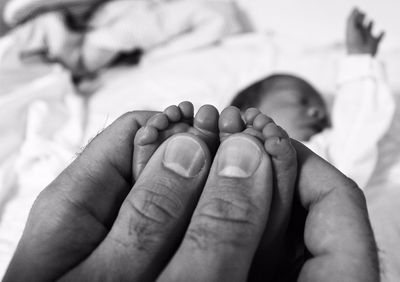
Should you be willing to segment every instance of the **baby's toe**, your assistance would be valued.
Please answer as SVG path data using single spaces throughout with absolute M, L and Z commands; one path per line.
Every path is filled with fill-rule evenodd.
M 285 138 L 289 138 L 289 137 L 287 133 L 284 129 L 277 125 L 273 122 L 269 122 L 271 123 L 266 124 L 262 130 L 263 136 L 266 138 L 273 137 L 275 136 Z
M 167 129 L 170 123 L 168 118 L 166 114 L 162 113 L 158 113 L 151 117 L 146 124 L 146 126 L 153 127 L 158 130 L 163 130 Z
M 138 130 L 135 136 L 134 141 L 134 148 L 133 153 L 132 168 L 133 176 L 134 180 L 137 180 L 141 172 L 154 152 L 158 148 L 159 131 L 155 127 L 151 126 L 144 126 Z
M 181 115 L 181 119 L 186 120 L 192 120 L 194 115 L 194 107 L 192 103 L 186 101 L 179 104 L 178 107 L 180 109 Z
M 245 124 L 241 116 L 240 110 L 236 107 L 230 106 L 223 110 L 221 114 L 218 122 L 219 126 L 220 136 L 221 142 L 223 141 L 231 135 L 237 133 L 242 132 L 245 128 Z
M 288 135 L 285 130 L 275 124 L 275 123 L 271 122 L 264 126 L 262 133 L 265 139 L 265 149 L 272 157 L 280 159 L 287 159 L 289 160 L 295 158 L 296 154 L 294 148 L 291 143 Z
M 217 109 L 213 106 L 209 105 L 203 105 L 199 110 L 194 118 L 193 127 L 189 129 L 189 132 L 201 138 L 208 146 L 211 154 L 215 153 L 218 147 L 219 143 L 218 133 L 219 133 L 218 127 L 219 113 Z
M 195 117 L 194 122 L 194 128 L 202 132 L 210 133 L 213 134 L 217 134 L 218 132 L 218 127 L 219 115 L 218 111 L 214 106 L 208 105 L 203 105 L 199 110 Z
M 246 122 L 246 128 L 244 131 L 244 133 L 251 135 L 257 138 L 262 142 L 266 141 L 265 140 L 265 137 L 262 132 L 265 126 L 269 124 L 269 123 L 273 123 L 273 120 L 260 112 L 260 111 L 254 108 L 247 110 L 245 114 L 244 113 L 244 118 Z
M 262 112 L 256 108 L 250 108 L 246 110 L 244 115 L 244 119 L 247 125 L 252 125 L 254 121 L 254 119 Z
M 261 132 L 263 131 L 264 127 L 272 123 L 273 124 L 274 124 L 273 120 L 269 117 L 261 113 L 254 118 L 252 125 L 253 128 Z
M 274 136 L 266 139 L 265 143 L 265 148 L 268 153 L 273 157 L 273 159 L 279 160 L 280 163 L 286 167 L 291 167 L 289 166 L 295 165 L 296 159 L 296 153 L 294 147 L 293 147 L 289 138 L 284 138 L 276 136 Z
M 157 129 L 151 126 L 143 126 L 145 127 L 141 127 L 137 132 L 134 139 L 134 145 L 137 146 L 142 146 L 155 142 L 158 138 L 159 134 Z
M 173 105 L 168 107 L 164 110 L 164 113 L 167 117 L 170 122 L 176 122 L 180 121 L 182 117 L 181 112 L 178 106 Z

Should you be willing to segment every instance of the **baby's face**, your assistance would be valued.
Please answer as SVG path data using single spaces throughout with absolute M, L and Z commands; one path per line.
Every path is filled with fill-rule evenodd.
M 290 137 L 302 141 L 307 141 L 314 135 L 320 132 L 324 129 L 329 126 L 329 122 L 328 113 L 324 102 L 321 96 L 316 93 L 303 91 L 297 87 L 288 85 L 288 86 L 274 90 L 261 100 L 259 109 L 265 114 L 273 118 L 275 122 L 287 131 Z

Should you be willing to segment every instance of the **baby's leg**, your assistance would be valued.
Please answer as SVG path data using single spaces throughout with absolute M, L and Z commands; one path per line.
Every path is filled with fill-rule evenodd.
M 194 114 L 193 105 L 189 102 L 184 102 L 176 106 L 170 106 L 161 113 L 157 114 L 150 119 L 144 127 L 140 128 L 135 137 L 134 146 L 133 164 L 132 164 L 135 181 L 157 148 L 167 139 L 177 133 L 190 133 L 201 138 L 208 146 L 211 154 L 215 153 L 218 147 L 219 142 L 218 133 L 218 122 L 219 114 L 216 108 L 210 105 L 206 105 L 200 108 L 195 117 Z
M 242 118 L 239 110 L 234 107 L 227 107 L 221 114 L 219 121 L 220 137 L 222 142 L 233 133 L 240 132 L 244 132 L 257 138 L 263 142 L 266 152 L 270 155 L 274 172 L 274 191 L 272 204 L 270 214 L 265 232 L 258 253 L 259 259 L 255 261 L 255 271 L 258 272 L 257 261 L 261 263 L 259 267 L 261 271 L 265 271 L 265 264 L 271 265 L 278 264 L 284 253 L 284 242 L 290 217 L 297 173 L 297 161 L 296 152 L 287 133 L 281 128 L 275 124 L 273 120 L 254 108 L 247 110 Z M 274 269 L 273 266 L 268 269 Z

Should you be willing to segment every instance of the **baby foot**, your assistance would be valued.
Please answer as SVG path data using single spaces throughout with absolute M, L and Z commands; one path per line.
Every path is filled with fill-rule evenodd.
M 278 256 L 283 256 L 284 241 L 289 222 L 297 172 L 297 159 L 296 152 L 287 133 L 280 127 L 276 125 L 272 119 L 265 115 L 255 108 L 250 108 L 244 113 L 243 117 L 238 109 L 234 107 L 228 107 L 221 113 L 219 121 L 220 138 L 222 142 L 231 135 L 235 133 L 242 132 L 254 136 L 262 142 L 266 151 L 271 158 L 273 169 L 274 192 L 270 214 L 265 232 L 256 258 L 261 262 L 259 269 L 263 271 L 266 261 L 273 265 L 279 261 Z M 257 268 L 257 260 L 255 260 L 255 271 L 258 272 Z M 265 277 L 258 274 L 254 277 Z M 280 246 L 276 243 L 280 241 Z
M 134 144 L 133 165 L 132 163 L 134 180 L 137 180 L 140 174 L 155 151 L 165 140 L 174 135 L 180 133 L 190 133 L 202 139 L 207 144 L 212 156 L 214 155 L 219 145 L 218 134 L 218 122 L 219 114 L 217 109 L 210 105 L 205 105 L 200 108 L 195 117 L 192 103 L 188 102 L 183 102 L 177 106 L 171 106 L 165 109 L 162 113 L 158 113 L 148 120 L 145 126 L 139 129 L 135 137 Z
M 274 166 L 274 170 L 278 184 L 292 180 L 293 184 L 296 178 L 297 170 L 296 152 L 287 133 L 282 128 L 275 124 L 273 120 L 267 116 L 261 113 L 258 109 L 252 108 L 249 109 L 244 113 L 243 118 L 240 112 L 236 107 L 227 107 L 221 114 L 219 120 L 220 140 L 222 142 L 232 134 L 243 132 L 258 138 L 264 145 L 266 152 L 271 156 Z

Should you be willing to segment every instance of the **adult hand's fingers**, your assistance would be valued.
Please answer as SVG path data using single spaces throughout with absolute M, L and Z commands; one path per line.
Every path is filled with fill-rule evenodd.
M 270 208 L 272 195 L 272 172 L 271 161 L 259 141 L 247 135 L 239 134 L 230 137 L 220 146 L 208 178 L 207 182 L 182 243 L 176 254 L 159 278 L 159 281 L 246 281 L 249 270 L 254 254 L 259 243 L 266 224 Z
M 154 281 L 172 256 L 181 240 L 205 183 L 211 163 L 211 157 L 208 149 L 204 142 L 192 135 L 186 134 L 179 134 L 167 140 L 153 155 L 121 207 L 119 214 L 109 234 L 98 248 L 93 252 L 89 258 L 63 279 L 68 281 Z
M 117 214 L 122 202 L 131 189 L 132 170 L 131 165 L 133 150 L 133 141 L 137 130 L 155 112 L 133 112 L 123 116 L 106 129 L 89 144 L 80 156 L 45 189 L 39 196 L 32 209 L 22 238 L 6 275 L 3 281 L 53 281 L 87 257 L 105 237 Z
M 364 195 L 354 182 L 346 177 L 335 168 L 298 142 L 292 141 L 298 153 L 299 169 L 299 181 L 298 186 L 301 204 L 308 212 L 304 234 L 305 245 L 312 256 L 305 264 L 302 269 L 298 281 L 379 281 L 379 272 L 377 252 L 373 234 L 368 217 Z

